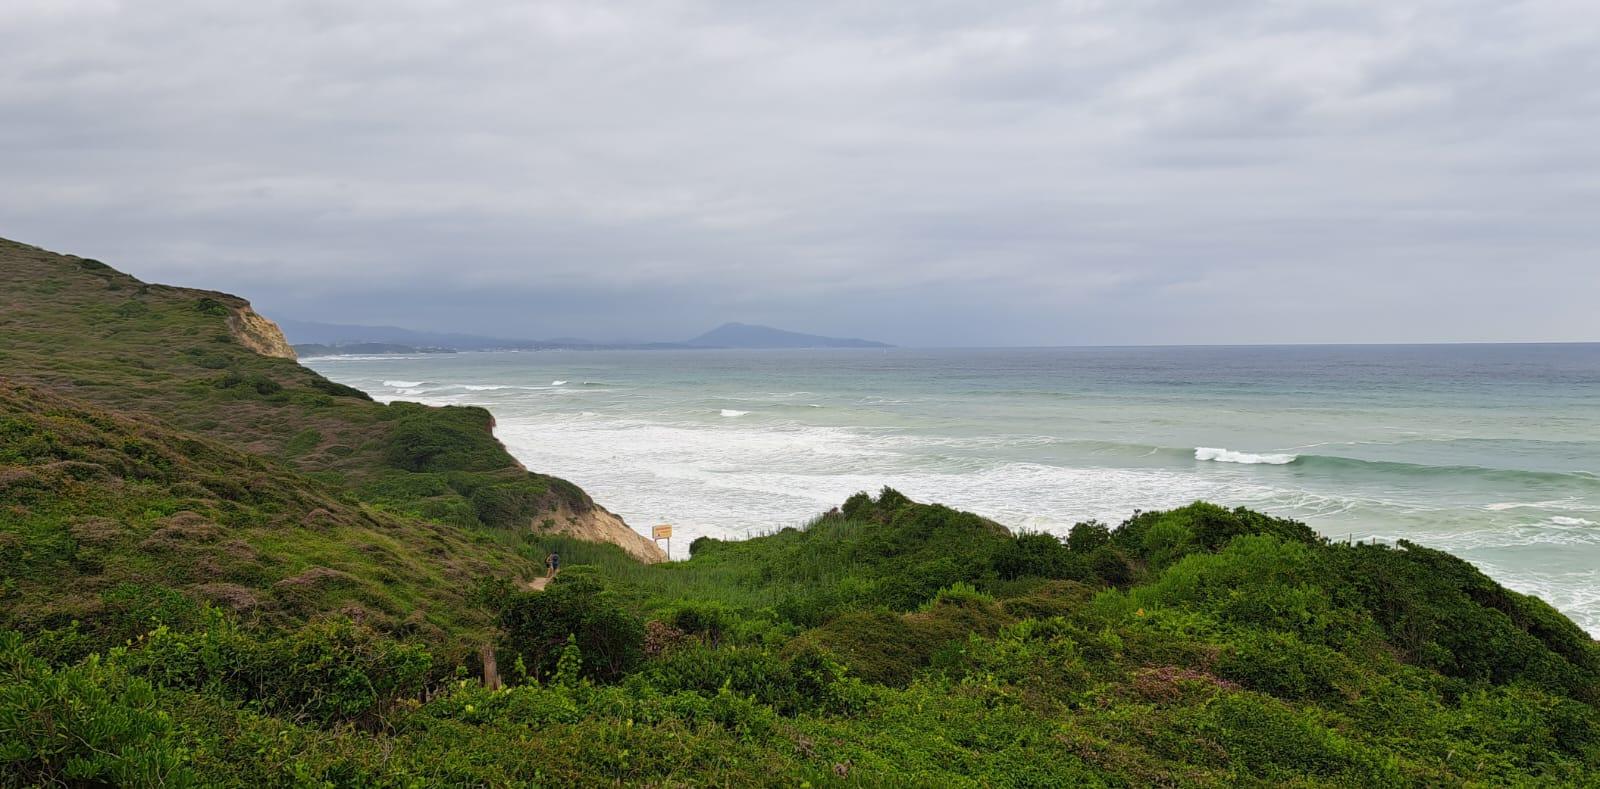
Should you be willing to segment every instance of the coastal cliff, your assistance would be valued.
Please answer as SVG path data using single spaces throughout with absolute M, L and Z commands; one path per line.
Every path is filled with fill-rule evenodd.
M 264 356 L 295 360 L 296 354 L 279 327 L 273 322 L 255 313 L 246 302 L 241 306 L 234 307 L 228 319 L 228 325 L 231 333 L 240 344 L 253 351 Z
M 483 409 L 376 403 L 363 392 L 328 380 L 298 363 L 280 328 L 237 295 L 145 283 L 102 263 L 0 239 L 0 276 L 5 286 L 0 321 L 0 382 L 11 394 L 0 417 L 59 448 L 63 461 L 94 455 L 89 445 L 139 442 L 171 469 L 192 468 L 177 460 L 194 441 L 227 449 L 230 466 L 260 470 L 219 472 L 206 466 L 183 473 L 198 492 L 173 504 L 218 532 L 220 539 L 186 539 L 150 573 L 202 598 L 224 587 L 233 599 L 251 599 L 258 616 L 298 618 L 354 607 L 369 621 L 398 623 L 413 614 L 433 619 L 445 629 L 483 627 L 483 614 L 462 609 L 460 596 L 489 573 L 538 574 L 538 562 L 509 549 L 459 546 L 440 554 L 431 547 L 445 533 L 452 544 L 486 530 L 514 533 L 549 522 L 570 535 L 617 545 L 644 561 L 664 561 L 659 550 L 570 482 L 524 469 L 493 436 L 493 418 Z M 276 533 L 244 525 L 229 529 L 220 510 L 261 487 L 279 501 L 297 501 L 310 491 L 306 506 L 273 505 Z M 370 535 L 336 541 L 326 549 L 285 548 L 333 530 L 374 528 L 377 522 L 393 536 L 379 540 L 385 560 L 374 566 Z M 439 584 L 412 591 L 409 605 L 386 593 L 384 564 L 430 569 L 418 576 Z M 48 579 L 89 593 L 120 581 L 117 574 L 67 569 Z M 93 601 L 81 594 L 52 602 L 56 609 L 91 618 Z M 120 470 L 139 463 L 120 454 L 95 463 L 112 480 L 130 480 Z M 310 608 L 281 601 L 286 589 L 315 590 Z M 113 436 L 88 438 L 105 419 L 126 425 Z M 0 612 L 28 607 L 16 596 L 0 599 Z M 319 566 L 330 572 L 304 584 L 294 578 Z M 136 535 L 146 530 L 124 523 L 105 533 Z M 120 483 L 74 494 L 91 500 Z M 54 422 L 49 409 L 82 416 Z M 256 524 L 256 516 L 239 516 L 239 524 Z M 76 488 L 61 479 L 60 496 Z M 217 555 L 223 544 L 239 556 Z

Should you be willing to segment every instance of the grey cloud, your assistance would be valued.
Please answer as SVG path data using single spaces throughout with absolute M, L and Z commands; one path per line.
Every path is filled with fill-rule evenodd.
M 105 259 L 147 278 L 234 290 L 287 317 L 510 334 L 675 337 L 730 318 L 914 344 L 1598 339 L 1600 179 L 1600 12 L 1590 2 L 1161 2 L 906 3 L 278 2 L 12 0 L 0 10 L 0 235 Z

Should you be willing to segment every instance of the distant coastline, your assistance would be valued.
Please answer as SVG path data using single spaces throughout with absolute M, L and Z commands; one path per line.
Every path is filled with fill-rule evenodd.
M 466 334 L 429 332 L 389 326 L 331 324 L 288 320 L 278 323 L 301 356 L 369 355 L 521 350 L 629 350 L 837 348 L 888 348 L 893 346 L 879 341 L 801 333 L 754 324 L 727 323 L 688 340 L 667 342 L 599 341 L 568 337 L 545 340 L 518 340 Z

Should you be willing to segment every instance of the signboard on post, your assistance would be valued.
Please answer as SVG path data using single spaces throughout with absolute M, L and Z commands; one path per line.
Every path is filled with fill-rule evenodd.
M 660 524 L 652 527 L 652 539 L 655 541 L 666 540 L 667 544 L 666 551 L 670 561 L 671 540 L 673 527 L 669 524 Z

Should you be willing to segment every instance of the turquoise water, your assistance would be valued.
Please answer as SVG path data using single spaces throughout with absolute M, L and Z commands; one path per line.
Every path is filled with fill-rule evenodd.
M 527 467 L 572 479 L 638 529 L 672 522 L 679 558 L 695 536 L 738 537 L 798 524 L 859 491 L 891 485 L 911 496 L 975 511 L 1012 526 L 1061 533 L 1080 520 L 1120 521 L 1136 509 L 1164 508 L 1202 499 L 1293 516 L 1334 538 L 1409 540 L 1457 553 L 1513 588 L 1540 595 L 1595 633 L 1600 625 L 1600 345 L 1419 346 L 786 351 L 513 352 L 395 357 L 327 357 L 306 364 L 384 399 L 484 405 L 496 413 L 498 435 Z

